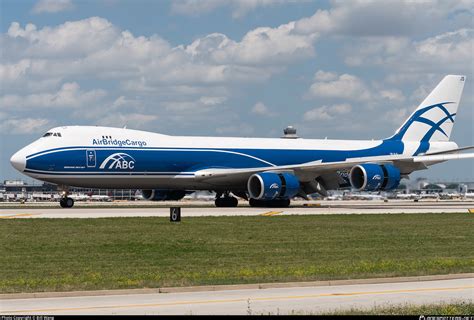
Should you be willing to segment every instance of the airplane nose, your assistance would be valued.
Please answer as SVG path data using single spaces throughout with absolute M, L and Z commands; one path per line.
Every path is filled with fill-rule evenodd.
M 10 158 L 11 165 L 17 170 L 21 172 L 23 172 L 25 168 L 26 164 L 26 158 L 23 153 L 17 152 Z

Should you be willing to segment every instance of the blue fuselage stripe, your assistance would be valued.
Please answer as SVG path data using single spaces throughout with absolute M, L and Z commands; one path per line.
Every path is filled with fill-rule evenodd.
M 402 154 L 404 147 L 402 141 L 391 141 L 385 140 L 375 147 L 356 150 L 299 150 L 277 149 L 224 149 L 158 148 L 139 147 L 135 148 L 126 147 L 122 148 L 85 146 L 56 148 L 32 154 L 27 157 L 25 172 L 40 174 L 69 175 L 123 174 L 136 175 L 192 175 L 194 171 L 210 168 L 254 168 L 300 164 L 313 161 L 331 162 L 343 161 L 349 158 L 378 156 L 396 154 Z

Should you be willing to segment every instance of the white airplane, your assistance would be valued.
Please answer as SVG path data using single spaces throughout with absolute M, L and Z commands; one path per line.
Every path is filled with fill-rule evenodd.
M 182 199 L 189 200 L 193 200 L 210 201 L 214 200 L 216 197 L 214 193 L 205 191 L 197 191 L 187 195 Z
M 474 198 L 474 192 L 467 192 L 461 195 L 461 196 L 465 198 Z
M 248 138 L 172 136 L 122 128 L 83 126 L 56 127 L 50 130 L 42 137 L 15 153 L 10 161 L 17 170 L 31 177 L 59 185 L 64 192 L 59 204 L 64 207 L 72 207 L 75 201 L 67 195 L 68 186 L 95 188 L 140 188 L 145 199 L 152 200 L 180 200 L 188 191 L 207 190 L 216 192 L 215 206 L 226 207 L 237 206 L 238 200 L 233 195 L 249 200 L 251 206 L 289 206 L 291 198 L 297 195 L 302 197 L 317 192 L 326 197 L 328 190 L 349 186 L 358 191 L 383 191 L 395 189 L 402 178 L 417 170 L 425 169 L 431 165 L 452 159 L 473 158 L 474 153 L 462 154 L 458 152 L 474 147 L 459 148 L 455 142 L 449 141 L 466 76 L 456 75 L 447 75 L 391 137 L 381 140 L 335 140 Z
M 383 200 L 387 199 L 385 196 L 377 194 L 373 194 L 357 193 L 352 193 L 348 195 L 345 196 L 353 200 Z
M 110 202 L 112 201 L 111 197 L 110 197 L 106 195 L 93 195 L 89 197 L 90 200 L 95 201 L 103 201 Z
M 87 194 L 79 193 L 75 194 L 71 194 L 70 197 L 75 201 L 86 201 L 91 199 Z
M 418 195 L 419 199 L 439 199 L 440 197 L 438 193 L 421 193 Z
M 406 194 L 402 193 L 397 193 L 395 197 L 397 199 L 418 199 L 420 198 L 418 194 L 414 193 L 410 193 Z

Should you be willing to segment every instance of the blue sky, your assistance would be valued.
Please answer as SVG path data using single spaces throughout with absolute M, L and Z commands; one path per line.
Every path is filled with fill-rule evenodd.
M 123 1 L 115 0 L 91 1 L 56 0 L 14 1 L 0 0 L 0 45 L 2 49 L 0 68 L 0 131 L 1 137 L 0 178 L 23 178 L 10 167 L 8 159 L 16 150 L 32 141 L 49 128 L 60 125 L 103 125 L 133 128 L 178 135 L 247 136 L 278 137 L 286 125 L 296 125 L 299 135 L 306 138 L 375 139 L 390 136 L 445 74 L 464 74 L 468 77 L 452 138 L 461 146 L 474 145 L 474 114 L 473 9 L 470 1 L 328 1 L 240 0 Z M 438 165 L 415 175 L 440 180 L 474 180 L 474 167 L 471 159 Z

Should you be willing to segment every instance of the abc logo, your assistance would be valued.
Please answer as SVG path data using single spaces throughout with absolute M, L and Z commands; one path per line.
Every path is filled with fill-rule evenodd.
M 135 165 L 135 159 L 129 155 L 125 153 L 115 153 L 106 158 L 101 164 L 99 168 L 102 169 L 122 169 L 120 170 L 134 169 Z

